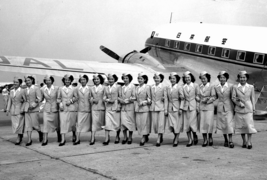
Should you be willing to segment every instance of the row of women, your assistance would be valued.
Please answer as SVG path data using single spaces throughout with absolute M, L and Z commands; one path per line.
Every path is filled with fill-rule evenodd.
M 212 135 L 215 131 L 223 134 L 225 140 L 224 145 L 226 147 L 234 148 L 234 144 L 232 138 L 232 133 L 240 133 L 243 141 L 242 147 L 252 149 L 251 136 L 258 131 L 254 128 L 253 115 L 255 108 L 254 86 L 247 84 L 249 76 L 245 71 L 241 71 L 237 76 L 240 84 L 234 85 L 226 82 L 229 78 L 229 74 L 223 70 L 217 77 L 221 83 L 212 87 L 210 83 L 211 76 L 206 72 L 202 72 L 199 77 L 202 83 L 199 85 L 195 83 L 195 77 L 188 71 L 183 74 L 183 86 L 178 86 L 181 77 L 176 73 L 170 73 L 169 80 L 171 84 L 169 87 L 163 87 L 162 83 L 164 76 L 158 73 L 153 76 L 155 84 L 151 86 L 147 85 L 148 80 L 148 76 L 142 73 L 138 74 L 138 81 L 139 85 L 136 88 L 131 82 L 133 78 L 130 74 L 123 74 L 122 79 L 125 83 L 122 87 L 116 83 L 119 78 L 114 74 L 109 74 L 108 79 L 109 85 L 103 86 L 104 78 L 98 74 L 93 77 L 94 86 L 90 89 L 87 85 L 89 79 L 87 75 L 82 75 L 79 80 L 80 86 L 76 88 L 70 85 L 74 79 L 72 75 L 65 75 L 62 80 L 64 85 L 63 87 L 57 87 L 53 85 L 55 79 L 51 76 L 47 76 L 43 79 L 46 86 L 40 89 L 35 84 L 35 80 L 33 76 L 27 76 L 25 80 L 27 87 L 24 91 L 20 87 L 22 79 L 15 78 L 14 81 L 15 86 L 10 95 L 7 108 L 7 113 L 11 113 L 13 131 L 18 134 L 16 145 L 20 144 L 22 140 L 24 129 L 28 133 L 28 141 L 26 147 L 32 144 L 31 134 L 33 130 L 39 131 L 39 140 L 42 141 L 42 147 L 48 144 L 48 133 L 58 131 L 58 136 L 59 146 L 65 145 L 65 134 L 73 131 L 73 145 L 80 144 L 80 133 L 91 131 L 91 136 L 90 145 L 94 145 L 96 131 L 105 129 L 105 138 L 104 145 L 108 145 L 110 141 L 110 131 L 116 131 L 115 145 L 120 142 L 120 132 L 122 129 L 124 136 L 121 144 L 131 144 L 133 131 L 137 130 L 141 137 L 140 146 L 143 146 L 149 139 L 149 135 L 152 130 L 158 135 L 156 146 L 160 146 L 163 141 L 163 135 L 168 129 L 174 134 L 173 145 L 175 148 L 179 142 L 179 134 L 186 131 L 188 138 L 188 142 L 187 147 L 198 144 L 198 140 L 197 131 L 203 135 L 203 147 L 214 145 Z M 43 112 L 43 129 L 41 130 L 38 118 L 39 108 L 39 103 L 45 100 Z M 218 98 L 217 113 L 217 118 L 214 117 L 214 101 Z

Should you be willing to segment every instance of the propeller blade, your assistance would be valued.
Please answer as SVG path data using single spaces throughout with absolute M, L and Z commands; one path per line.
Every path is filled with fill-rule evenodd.
M 151 47 L 148 47 L 144 48 L 144 49 L 140 51 L 140 53 L 144 53 L 144 54 L 151 50 Z
M 121 59 L 119 58 L 121 57 L 114 52 L 104 46 L 101 45 L 100 48 L 102 51 L 111 57 L 117 60 Z

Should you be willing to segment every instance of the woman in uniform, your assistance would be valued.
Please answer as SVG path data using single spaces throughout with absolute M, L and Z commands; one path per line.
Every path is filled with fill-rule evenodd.
M 198 98 L 199 90 L 199 86 L 195 83 L 195 78 L 191 72 L 187 71 L 183 74 L 183 81 L 184 85 L 182 86 L 181 95 L 181 107 L 179 108 L 183 110 L 183 113 L 184 124 L 183 131 L 187 132 L 188 140 L 188 144 L 185 146 L 189 147 L 193 145 L 193 142 L 196 146 L 198 142 L 198 137 L 196 133 L 199 129 L 198 121 L 197 118 L 197 114 L 199 110 L 199 96 Z M 193 139 L 192 141 L 191 135 L 191 131 L 193 134 Z
M 149 106 L 151 103 L 151 90 L 150 86 L 147 85 L 148 79 L 147 75 L 146 75 L 143 73 L 139 73 L 138 75 L 138 79 L 139 85 L 136 90 L 136 100 L 137 102 L 135 104 L 136 122 L 137 128 L 139 135 L 142 135 L 142 140 L 141 138 L 140 146 L 143 146 L 149 139 L 148 137 L 151 131 L 151 120 L 149 110 Z
M 45 103 L 43 109 L 43 130 L 44 136 L 42 146 L 43 146 L 47 145 L 48 141 L 48 133 L 57 131 L 58 132 L 58 136 L 60 136 L 59 127 L 59 122 L 58 105 L 57 100 L 59 87 L 53 85 L 54 81 L 54 79 L 52 76 L 48 75 L 44 77 L 44 82 L 46 85 L 45 87 L 41 89 L 43 99 L 45 99 Z
M 105 140 L 103 143 L 103 145 L 108 145 L 110 140 L 109 133 L 111 131 L 116 131 L 117 136 L 116 134 L 115 144 L 118 144 L 120 140 L 119 133 L 120 135 L 120 128 L 121 124 L 120 119 L 120 104 L 118 100 L 121 95 L 121 89 L 120 85 L 117 85 L 116 83 L 118 79 L 117 75 L 113 74 L 109 74 L 108 77 L 109 85 L 105 87 L 104 91 L 104 95 L 103 99 L 105 103 L 105 126 L 103 126 L 103 129 L 105 129 Z
M 105 108 L 103 100 L 104 92 L 104 86 L 102 85 L 104 82 L 104 78 L 99 74 L 97 74 L 93 76 L 93 79 L 94 85 L 91 89 L 91 101 L 90 99 L 91 104 L 92 122 L 92 132 L 90 145 L 93 145 L 95 142 L 95 137 L 96 131 L 100 131 L 105 124 Z
M 216 97 L 214 86 L 211 86 L 210 83 L 211 76 L 205 71 L 201 73 L 200 74 L 199 78 L 201 79 L 202 84 L 200 84 L 199 89 L 199 93 L 200 101 L 199 106 L 200 112 L 199 110 L 200 116 L 200 133 L 202 133 L 203 137 L 203 141 L 204 141 L 202 146 L 205 147 L 209 144 L 209 147 L 213 145 L 212 133 L 215 132 L 214 123 L 214 106 L 213 102 L 215 101 Z M 208 135 L 208 140 L 207 137 L 207 133 Z
M 183 123 L 182 110 L 180 109 L 181 103 L 180 103 L 182 91 L 182 88 L 177 86 L 180 80 L 180 76 L 176 73 L 174 72 L 170 74 L 169 79 L 171 83 L 171 85 L 167 88 L 168 106 L 168 123 L 170 131 L 173 132 L 174 136 L 173 143 L 173 147 L 179 146 L 178 145 L 179 139 L 179 135 L 183 130 Z
M 121 106 L 121 129 L 123 130 L 124 138 L 122 142 L 122 144 L 128 143 L 129 144 L 133 143 L 132 142 L 132 135 L 136 128 L 135 115 L 134 108 L 135 92 L 135 85 L 131 84 L 131 82 L 133 79 L 132 75 L 130 74 L 123 74 L 122 76 L 122 80 L 123 80 L 125 84 L 124 85 L 122 88 L 121 96 L 119 99 Z M 127 129 L 129 132 L 129 138 L 128 140 L 127 133 Z
M 233 86 L 233 85 L 226 82 L 229 78 L 229 74 L 225 71 L 221 71 L 217 77 L 220 82 L 215 88 L 216 95 L 218 99 L 217 112 L 217 132 L 222 133 L 224 137 L 225 140 L 224 145 L 226 147 L 234 148 L 234 145 L 232 139 L 232 135 L 234 132 L 234 106 L 231 97 Z M 229 137 L 229 142 L 228 139 L 227 134 Z
M 247 83 L 249 76 L 246 71 L 240 71 L 238 75 L 237 75 L 239 82 L 239 84 L 234 86 L 233 89 L 232 95 L 232 99 L 236 106 L 235 107 L 235 118 L 234 116 L 235 124 L 235 132 L 237 133 L 241 133 L 241 136 L 243 140 L 243 144 L 242 147 L 245 148 L 252 149 L 252 144 L 251 139 L 253 134 L 257 133 L 257 132 L 254 126 L 253 115 L 254 110 L 255 112 L 255 97 L 254 86 Z M 247 134 L 247 139 L 246 137 Z
M 21 142 L 23 137 L 24 129 L 24 125 L 25 121 L 24 116 L 24 102 L 26 101 L 26 97 L 25 96 L 24 91 L 20 86 L 22 83 L 22 79 L 20 79 L 16 77 L 14 77 L 14 82 L 13 80 L 14 85 L 14 89 L 12 90 L 11 90 L 7 105 L 7 107 L 6 111 L 7 115 L 11 114 L 11 118 L 12 126 L 13 133 L 18 134 L 18 136 L 15 145 L 20 145 Z
M 159 147 L 163 141 L 163 133 L 165 132 L 165 128 L 166 122 L 165 115 L 167 115 L 167 105 L 168 107 L 167 94 L 166 87 L 163 87 L 161 83 L 163 82 L 164 78 L 165 77 L 161 74 L 159 73 L 155 73 L 153 78 L 155 82 L 155 83 L 151 88 L 151 103 L 150 107 L 152 123 L 152 127 L 154 131 L 154 132 L 158 134 L 158 138 L 157 141 L 156 146 Z
M 75 136 L 76 127 L 77 109 L 77 105 L 75 104 L 78 99 L 77 90 L 76 88 L 71 86 L 71 82 L 72 83 L 74 79 L 72 75 L 67 74 L 63 77 L 62 81 L 64 85 L 62 88 L 61 86 L 58 93 L 58 97 L 57 99 L 59 104 L 60 110 L 59 116 L 60 120 L 60 124 L 61 142 L 58 146 L 64 146 L 66 141 L 65 138 L 65 134 L 71 131 L 73 132 L 73 142 L 77 141 L 76 140 L 76 134 Z
M 25 131 L 27 131 L 28 139 L 28 143 L 27 141 L 26 146 L 30 146 L 32 143 L 31 134 L 32 136 L 32 131 L 35 130 L 38 132 L 39 136 L 39 140 L 41 143 L 43 139 L 43 135 L 41 131 L 39 120 L 39 112 L 40 108 L 39 108 L 42 98 L 41 92 L 39 88 L 40 87 L 35 86 L 35 79 L 33 76 L 29 75 L 27 75 L 25 80 L 27 88 L 24 90 L 26 99 L 25 107 L 24 112 L 25 110 Z
M 91 96 L 91 92 L 87 84 L 89 80 L 88 76 L 87 75 L 84 75 L 80 76 L 79 82 L 81 85 L 78 89 L 78 118 L 76 131 L 77 133 L 76 138 L 77 136 L 76 142 L 74 142 L 74 145 L 80 144 L 80 136 L 81 132 L 87 132 L 91 130 L 91 107 L 90 102 Z

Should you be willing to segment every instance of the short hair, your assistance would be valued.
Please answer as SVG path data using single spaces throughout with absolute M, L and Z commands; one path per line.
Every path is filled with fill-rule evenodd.
M 84 75 L 80 77 L 78 82 L 81 83 L 81 78 L 85 78 L 88 83 L 89 79 L 87 75 Z
M 180 76 L 176 74 L 177 75 L 172 75 L 176 77 L 176 84 L 179 83 L 180 79 Z M 171 78 L 171 76 L 169 76 L 169 81 Z
M 74 79 L 75 78 L 71 75 L 70 74 L 69 78 L 71 82 L 71 85 L 72 83 Z M 65 86 L 65 77 L 64 78 L 63 76 L 62 81 Z
M 207 78 L 207 82 L 210 82 L 211 76 L 211 75 L 207 73 L 202 76 L 205 76 Z M 201 79 L 201 76 L 199 76 L 199 79 Z
M 23 81 L 22 79 L 18 79 L 19 85 L 21 85 Z
M 195 82 L 195 78 L 193 74 L 191 73 L 187 74 L 191 77 L 191 82 L 195 83 L 193 82 Z M 184 84 L 186 84 L 185 77 L 184 75 L 182 78 Z
M 144 83 L 147 84 L 148 80 L 148 77 L 149 76 L 145 75 L 140 76 L 144 79 Z
M 114 77 L 114 82 L 117 82 L 118 80 L 118 76 L 116 74 L 112 74 L 113 79 Z
M 26 82 L 27 77 L 28 78 L 32 80 L 32 84 L 35 84 L 35 78 L 32 76 L 27 76 L 25 80 L 25 84 Z
M 217 76 L 217 77 L 220 81 L 220 77 L 221 75 L 225 76 L 226 80 L 226 82 L 229 78 L 229 74 L 226 72 L 222 74 Z
M 134 79 L 133 78 L 131 74 L 126 74 L 128 75 L 124 75 L 127 76 L 129 78 L 129 82 L 130 82 Z M 121 79 L 124 80 L 124 76 L 122 76 Z
M 249 74 L 244 74 L 246 77 L 248 81 L 249 78 Z M 237 76 L 238 80 L 240 77 L 239 73 Z
M 96 77 L 98 77 L 100 80 L 100 84 L 103 84 L 105 79 L 104 79 L 102 75 L 98 74 Z M 93 79 L 94 84 L 95 84 L 94 80 L 95 80 L 95 76 Z
M 54 83 L 54 79 L 51 75 L 49 78 L 51 80 L 52 84 Z M 45 79 L 43 81 L 46 85 L 46 79 Z

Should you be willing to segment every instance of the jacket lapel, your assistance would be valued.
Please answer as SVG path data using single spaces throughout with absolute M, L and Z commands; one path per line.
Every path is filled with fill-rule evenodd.
M 242 90 L 242 86 L 239 86 L 238 89 L 243 95 L 244 93 Z M 246 88 L 245 89 L 246 91 Z

